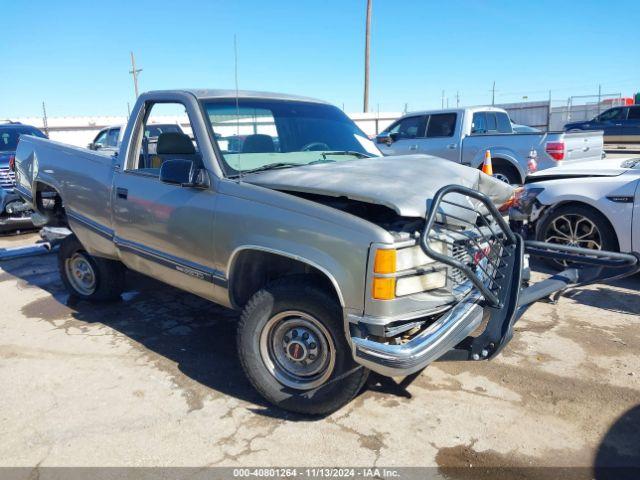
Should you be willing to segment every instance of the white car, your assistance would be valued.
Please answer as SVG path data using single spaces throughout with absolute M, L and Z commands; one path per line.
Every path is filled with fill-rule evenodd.
M 627 252 L 640 252 L 640 158 L 602 160 L 598 162 L 580 162 L 535 173 L 529 176 L 519 199 L 517 207 L 511 210 L 511 221 L 525 221 L 528 237 L 541 241 L 593 249 Z

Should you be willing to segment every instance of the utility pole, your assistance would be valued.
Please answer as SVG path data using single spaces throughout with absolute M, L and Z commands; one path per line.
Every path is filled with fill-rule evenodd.
M 456 108 L 459 108 L 459 91 L 457 91 L 456 94 Z
M 493 81 L 492 94 L 492 106 L 495 105 L 495 81 Z
M 601 96 L 601 86 L 599 83 L 598 88 L 598 114 L 600 114 Z
M 442 90 L 441 99 L 441 109 L 444 109 L 445 93 L 445 92 L 446 91 Z
M 43 128 L 46 135 L 49 136 L 48 124 L 48 120 L 46 110 L 45 103 L 43 100 L 42 104 L 43 114 Z
M 370 59 L 370 28 L 371 22 L 372 0 L 367 0 L 366 22 L 365 45 L 365 61 L 364 84 L 364 91 L 363 112 L 368 112 L 369 94 L 369 81 Z
M 138 95 L 139 95 L 137 78 L 139 73 L 143 70 L 141 69 L 136 69 L 135 60 L 135 58 L 133 52 L 130 52 L 132 69 L 129 73 L 132 74 L 133 77 L 135 96 L 137 100 Z

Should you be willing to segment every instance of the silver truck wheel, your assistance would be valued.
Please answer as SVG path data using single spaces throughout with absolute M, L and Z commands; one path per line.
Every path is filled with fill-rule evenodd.
M 66 259 L 65 264 L 66 275 L 72 287 L 80 294 L 88 296 L 94 293 L 96 288 L 96 275 L 93 267 L 86 256 L 79 252 L 75 252 L 71 258 Z
M 124 288 L 125 276 L 125 268 L 120 262 L 93 256 L 87 253 L 73 233 L 62 240 L 58 253 L 58 264 L 63 283 L 71 296 L 81 299 L 99 301 L 113 300 L 118 299 Z
M 302 274 L 290 276 L 275 280 L 254 294 L 244 308 L 238 327 L 237 340 L 239 359 L 250 382 L 263 397 L 276 406 L 289 411 L 310 415 L 325 415 L 338 409 L 351 400 L 362 387 L 368 375 L 368 370 L 355 362 L 345 334 L 342 308 L 336 298 L 317 277 Z
M 309 390 L 321 385 L 331 376 L 335 363 L 335 346 L 330 334 L 322 324 L 314 317 L 306 313 L 298 311 L 283 311 L 271 317 L 262 330 L 260 341 L 260 351 L 261 357 L 270 373 L 283 385 L 300 390 Z

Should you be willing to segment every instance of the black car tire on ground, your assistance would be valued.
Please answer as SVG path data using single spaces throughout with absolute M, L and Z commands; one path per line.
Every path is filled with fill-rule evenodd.
M 334 297 L 306 276 L 295 275 L 274 281 L 256 293 L 245 306 L 238 328 L 237 343 L 240 360 L 247 377 L 258 392 L 271 403 L 283 409 L 309 415 L 326 415 L 338 409 L 353 399 L 366 381 L 369 371 L 355 362 L 352 357 L 351 349 L 345 337 L 342 309 Z M 333 348 L 334 360 L 331 369 L 319 370 L 328 376 L 318 385 L 311 388 L 299 389 L 284 384 L 276 378 L 277 372 L 292 371 L 278 367 L 277 354 L 273 350 L 281 345 L 271 334 L 280 331 L 279 324 L 285 332 L 282 337 L 286 343 L 281 344 L 285 353 L 281 353 L 288 365 L 297 366 L 288 354 L 288 350 L 298 334 L 295 326 L 285 331 L 285 323 L 295 324 L 297 316 L 312 319 L 312 329 L 319 338 L 324 331 L 326 344 L 324 351 L 328 354 Z M 323 350 L 318 346 L 317 360 L 321 358 Z M 282 321 L 274 323 L 282 315 Z M 309 360 L 305 349 L 305 360 Z M 303 327 L 300 331 L 307 332 Z
M 58 266 L 63 283 L 71 296 L 84 300 L 95 301 L 105 301 L 118 299 L 124 289 L 125 275 L 125 268 L 120 262 L 103 258 L 90 256 L 74 234 L 68 236 L 61 242 L 58 254 Z

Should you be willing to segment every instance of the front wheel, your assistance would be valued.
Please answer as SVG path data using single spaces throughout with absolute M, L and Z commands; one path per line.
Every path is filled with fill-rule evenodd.
M 76 298 L 93 301 L 99 301 L 114 300 L 119 298 L 124 288 L 125 272 L 124 266 L 119 262 L 89 255 L 85 250 L 75 235 L 69 235 L 61 242 L 58 254 L 58 264 L 61 277 L 64 284 L 70 295 Z
M 368 375 L 368 370 L 353 361 L 350 348 L 346 340 L 341 308 L 333 297 L 306 278 L 294 276 L 273 282 L 255 294 L 244 309 L 238 328 L 237 342 L 240 359 L 245 372 L 251 383 L 262 396 L 282 409 L 304 414 L 319 415 L 331 413 L 349 402 L 360 390 Z
M 566 205 L 550 213 L 544 220 L 537 230 L 537 240 L 562 245 L 598 250 L 619 251 L 618 242 L 612 227 L 606 218 L 598 212 L 588 207 L 580 205 Z M 568 266 L 568 262 L 559 260 L 544 259 L 546 263 L 556 269 L 563 269 Z

